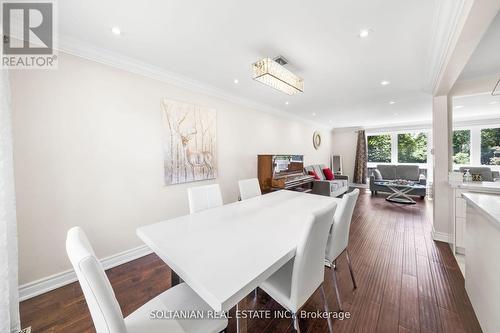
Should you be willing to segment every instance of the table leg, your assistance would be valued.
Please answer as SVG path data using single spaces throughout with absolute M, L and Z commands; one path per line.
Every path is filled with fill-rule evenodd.
M 412 190 L 412 188 L 405 188 L 401 189 L 397 187 L 393 187 L 389 186 L 387 187 L 395 193 L 390 194 L 386 199 L 388 201 L 400 203 L 413 204 L 417 203 L 411 198 L 411 197 L 406 194 Z
M 236 317 L 237 319 L 237 333 L 247 333 L 247 321 L 248 321 L 246 317 Z M 236 306 L 236 311 L 242 310 L 247 310 L 247 297 L 245 296 Z

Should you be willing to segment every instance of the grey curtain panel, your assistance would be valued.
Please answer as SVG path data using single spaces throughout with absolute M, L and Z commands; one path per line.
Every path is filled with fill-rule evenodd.
M 367 184 L 367 147 L 365 131 L 359 129 L 358 134 L 356 151 L 355 164 L 354 171 L 353 182 L 359 184 Z

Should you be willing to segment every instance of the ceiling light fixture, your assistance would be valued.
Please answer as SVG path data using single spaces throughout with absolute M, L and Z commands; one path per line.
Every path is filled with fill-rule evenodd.
M 113 26 L 111 30 L 114 35 L 121 35 L 121 31 L 120 28 L 115 26 L 114 28 Z
M 274 60 L 270 58 L 265 58 L 258 61 L 252 65 L 253 79 L 285 93 L 291 95 L 304 91 L 304 80 L 293 73 L 284 67 L 287 62 L 284 58 L 280 56 Z
M 234 83 L 237 84 L 239 83 L 239 80 L 238 79 L 234 79 Z
M 391 84 L 390 83 L 390 81 L 384 80 L 379 83 L 384 86 Z
M 395 113 L 392 115 L 397 116 L 399 115 L 399 113 Z
M 389 104 L 392 105 L 396 103 L 395 101 L 389 101 Z
M 312 115 L 314 118 L 316 115 L 316 113 L 313 112 Z
M 285 105 L 289 105 L 289 101 L 287 101 L 286 100 Z
M 360 31 L 359 36 L 360 38 L 364 38 L 368 37 L 368 36 L 370 32 L 370 30 L 368 29 L 364 29 Z

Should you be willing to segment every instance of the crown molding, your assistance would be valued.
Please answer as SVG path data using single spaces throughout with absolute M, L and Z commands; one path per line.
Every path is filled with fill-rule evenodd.
M 452 54 L 456 43 L 461 33 L 461 27 L 472 5 L 473 0 L 441 0 L 436 2 L 437 9 L 435 12 L 431 32 L 432 32 L 431 43 L 428 54 L 427 65 L 428 70 L 426 82 L 424 90 L 431 93 L 434 93 L 444 72 Z
M 221 99 L 231 103 L 259 111 L 303 122 L 322 129 L 330 129 L 327 125 L 304 118 L 279 109 L 278 109 L 237 96 L 228 93 L 216 87 L 193 80 L 187 77 L 170 72 L 162 68 L 102 48 L 98 48 L 86 42 L 65 36 L 60 35 L 58 42 L 58 51 L 106 65 L 129 72 L 189 90 L 194 92 Z

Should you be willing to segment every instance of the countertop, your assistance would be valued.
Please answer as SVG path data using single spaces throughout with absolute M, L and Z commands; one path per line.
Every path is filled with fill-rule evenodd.
M 457 188 L 469 191 L 477 192 L 498 193 L 500 194 L 500 182 L 449 182 L 450 186 L 453 188 Z
M 471 205 L 480 211 L 484 215 L 495 225 L 500 229 L 500 195 L 487 194 L 477 193 L 463 193 L 462 195 L 465 199 L 467 203 Z

